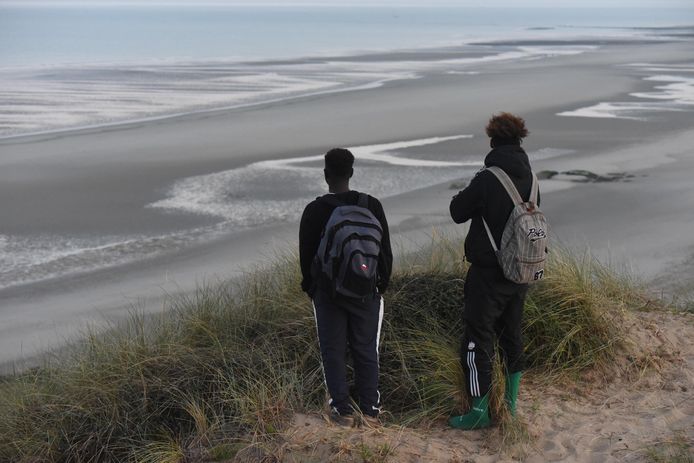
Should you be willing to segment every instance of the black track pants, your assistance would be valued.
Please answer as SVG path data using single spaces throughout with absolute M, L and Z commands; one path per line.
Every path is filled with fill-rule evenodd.
M 346 357 L 348 344 L 354 364 L 355 382 L 358 395 L 358 405 L 364 414 L 375 416 L 379 413 L 380 395 L 378 388 L 379 362 L 378 352 L 380 333 L 383 316 L 383 301 L 379 295 L 364 301 L 338 297 L 333 299 L 325 291 L 317 290 L 314 296 L 313 301 L 325 381 L 330 397 L 330 406 L 343 415 L 352 413 L 347 379 Z
M 468 391 L 471 396 L 480 397 L 486 394 L 491 386 L 495 339 L 498 339 L 501 354 L 508 374 L 523 370 L 523 345 L 521 331 L 521 325 L 524 303 L 528 287 L 514 283 L 504 278 L 500 268 L 485 268 L 472 265 L 468 272 L 464 289 L 464 320 L 466 326 L 461 345 L 461 361 L 466 376 Z

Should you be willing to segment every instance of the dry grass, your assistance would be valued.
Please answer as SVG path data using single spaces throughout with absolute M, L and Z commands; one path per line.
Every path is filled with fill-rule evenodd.
M 240 283 L 203 288 L 184 298 L 172 301 L 166 312 L 149 320 L 135 314 L 127 325 L 105 333 L 91 335 L 66 358 L 0 382 L 0 461 L 36 462 L 189 461 L 230 457 L 249 441 L 260 443 L 276 438 L 294 413 L 322 409 L 325 398 L 313 317 L 308 299 L 300 291 L 297 257 L 289 255 L 277 258 L 273 265 L 250 272 Z M 458 355 L 465 270 L 460 242 L 437 238 L 430 248 L 410 257 L 394 276 L 387 298 L 381 357 L 381 388 L 389 422 L 424 426 L 448 416 L 456 408 L 464 407 L 464 383 Z M 623 338 L 620 321 L 627 311 L 644 303 L 639 286 L 587 257 L 554 252 L 545 282 L 533 287 L 527 302 L 524 331 L 531 370 L 542 375 L 569 375 L 610 362 Z M 509 442 L 523 438 L 523 428 L 505 422 L 498 380 L 492 402 Z M 388 449 L 363 449 L 374 461 L 387 459 Z

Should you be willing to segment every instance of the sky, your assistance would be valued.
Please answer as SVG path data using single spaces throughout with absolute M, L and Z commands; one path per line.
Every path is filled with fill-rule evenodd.
M 197 1 L 193 0 L 0 0 L 0 5 L 5 4 L 75 4 L 162 4 L 166 3 L 199 5 L 204 4 L 287 5 L 320 5 L 331 6 L 346 5 L 373 6 L 377 5 L 400 6 L 432 6 L 436 5 L 445 6 L 478 7 L 591 7 L 629 8 L 642 7 L 671 7 L 692 8 L 694 4 L 691 0 L 201 0 Z

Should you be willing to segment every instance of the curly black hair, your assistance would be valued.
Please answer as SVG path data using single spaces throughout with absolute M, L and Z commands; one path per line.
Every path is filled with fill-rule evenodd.
M 525 125 L 524 119 L 507 112 L 502 112 L 491 117 L 486 127 L 486 133 L 496 145 L 509 144 L 520 144 L 523 138 L 530 134 Z

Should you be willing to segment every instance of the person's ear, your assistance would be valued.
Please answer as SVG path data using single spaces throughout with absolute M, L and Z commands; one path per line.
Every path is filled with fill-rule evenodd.
M 495 147 L 494 141 L 493 138 L 490 138 L 489 144 L 492 149 Z
M 329 175 L 327 169 L 323 169 L 324 175 L 325 182 L 329 184 Z

